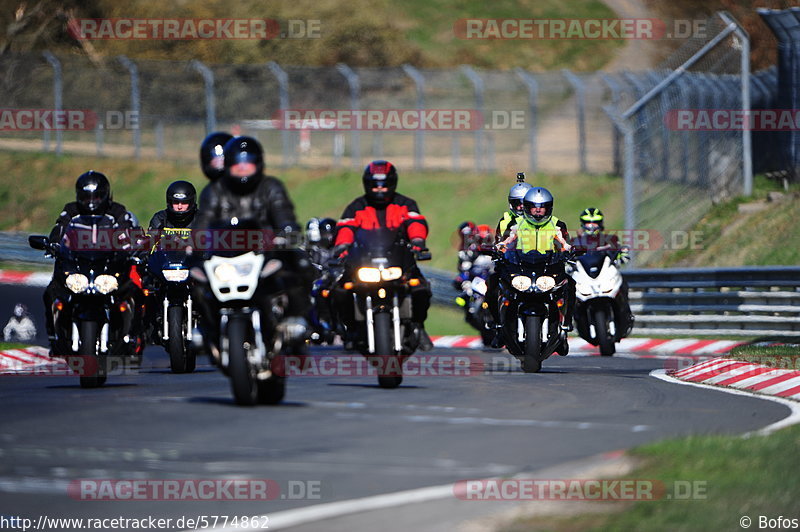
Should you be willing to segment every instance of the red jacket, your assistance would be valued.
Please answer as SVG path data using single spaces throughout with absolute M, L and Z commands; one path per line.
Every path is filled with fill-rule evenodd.
M 377 209 L 368 205 L 366 198 L 362 196 L 354 200 L 344 211 L 340 220 L 337 224 L 337 230 L 335 245 L 349 244 L 354 241 L 356 228 L 373 229 L 384 227 L 392 229 L 403 230 L 409 240 L 418 238 L 425 239 L 428 234 L 428 225 L 426 219 L 419 212 L 418 206 L 414 200 L 396 192 L 391 203 L 384 208 Z

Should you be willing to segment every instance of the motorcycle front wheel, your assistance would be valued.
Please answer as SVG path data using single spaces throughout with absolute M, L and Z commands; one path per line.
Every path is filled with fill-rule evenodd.
M 80 377 L 80 386 L 83 388 L 96 388 L 102 386 L 106 381 L 106 376 L 105 357 L 98 356 L 97 349 L 97 343 L 100 326 L 98 322 L 94 321 L 82 321 L 80 329 L 80 343 L 78 354 L 81 362 Z
M 525 373 L 535 373 L 540 371 L 542 362 L 541 357 L 542 346 L 541 337 L 541 322 L 538 316 L 527 316 L 524 323 L 525 331 L 525 339 L 522 364 L 522 368 Z
M 381 388 L 397 388 L 402 382 L 402 360 L 396 354 L 393 347 L 394 341 L 393 325 L 390 314 L 385 312 L 380 312 L 375 314 L 374 319 L 375 341 L 375 353 L 379 369 L 378 381 Z
M 255 369 L 248 360 L 248 346 L 252 344 L 252 340 L 249 336 L 250 328 L 248 320 L 238 317 L 234 317 L 229 322 L 227 328 L 229 358 L 228 371 L 231 382 L 232 390 L 236 403 L 243 406 L 252 406 L 258 403 L 259 396 L 259 387 Z
M 608 331 L 608 317 L 604 309 L 597 309 L 594 315 L 594 320 L 597 340 L 601 356 L 612 356 L 615 352 L 615 343 Z

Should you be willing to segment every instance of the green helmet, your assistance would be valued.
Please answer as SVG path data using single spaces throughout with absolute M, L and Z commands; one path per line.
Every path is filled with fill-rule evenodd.
M 583 210 L 579 217 L 583 231 L 588 235 L 592 235 L 596 234 L 604 229 L 604 215 L 600 209 L 593 207 L 589 207 Z

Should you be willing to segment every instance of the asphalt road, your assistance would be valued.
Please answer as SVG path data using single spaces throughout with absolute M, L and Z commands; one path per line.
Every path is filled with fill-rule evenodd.
M 252 516 L 471 479 L 536 471 L 663 438 L 691 434 L 740 434 L 775 422 L 789 414 L 786 407 L 771 402 L 663 382 L 649 376 L 649 372 L 664 365 L 663 359 L 556 357 L 545 362 L 541 374 L 522 374 L 506 354 L 497 351 L 433 350 L 432 355 L 470 360 L 470 374 L 409 376 L 398 390 L 378 389 L 375 377 L 342 375 L 292 377 L 288 382 L 286 399 L 281 405 L 245 408 L 234 405 L 227 378 L 201 360 L 195 374 L 171 375 L 166 354 L 158 347 L 147 348 L 142 368 L 110 377 L 105 388 L 82 390 L 74 376 L 2 376 L 0 382 L 0 517 L 20 516 L 38 521 L 40 516 L 85 518 L 146 517 L 173 518 L 222 515 Z M 216 492 L 219 500 L 187 500 L 192 492 L 181 491 L 180 500 L 141 500 L 159 498 L 152 490 L 134 500 L 88 500 L 116 481 L 152 480 L 151 486 L 165 486 L 164 480 L 178 480 L 196 486 L 191 480 L 251 480 L 249 493 Z M 42 290 L 14 288 L 13 298 L 35 301 Z M 376 522 L 361 520 L 341 529 L 373 530 Z M 341 356 L 339 349 L 319 348 L 311 351 L 315 357 Z M 10 287 L 0 287 L 0 299 L 13 307 Z M 317 523 L 302 530 L 333 530 Z M 266 483 L 269 500 L 258 490 Z M 477 514 L 492 509 L 473 505 Z

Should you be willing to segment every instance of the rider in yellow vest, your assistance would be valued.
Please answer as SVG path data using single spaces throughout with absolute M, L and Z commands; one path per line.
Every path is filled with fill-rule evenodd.
M 508 237 L 497 245 L 502 250 L 511 247 L 523 252 L 537 251 L 543 253 L 550 251 L 570 251 L 572 247 L 569 242 L 570 238 L 565 222 L 552 215 L 553 205 L 553 196 L 548 190 L 542 187 L 532 187 L 526 194 L 523 200 L 523 220 L 512 229 Z M 569 285 L 566 290 L 567 302 L 565 310 L 565 323 L 564 330 L 572 330 L 572 316 L 576 298 L 575 294 L 574 281 L 569 277 Z
M 510 233 L 511 228 L 519 222 L 522 218 L 523 199 L 526 193 L 533 187 L 529 184 L 519 180 L 520 178 L 518 173 L 518 182 L 510 188 L 508 196 L 509 210 L 503 213 L 502 217 L 498 223 L 495 233 L 495 240 L 498 241 L 508 237 Z

